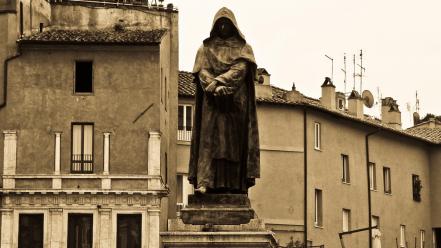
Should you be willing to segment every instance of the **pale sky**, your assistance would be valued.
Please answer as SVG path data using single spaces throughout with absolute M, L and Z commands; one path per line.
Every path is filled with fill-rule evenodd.
M 410 114 L 406 106 L 409 102 L 413 113 L 415 104 L 415 92 L 418 91 L 420 102 L 420 114 L 422 118 L 427 113 L 441 114 L 438 101 L 441 87 L 441 0 L 422 0 L 418 1 L 402 0 L 281 0 L 277 1 L 237 0 L 167 0 L 179 8 L 180 70 L 192 71 L 195 54 L 203 39 L 208 37 L 213 18 L 217 10 L 224 6 L 229 8 L 235 13 L 240 29 L 253 49 L 259 67 L 265 67 L 271 75 L 271 84 L 288 90 L 294 82 L 301 93 L 319 99 L 321 92 L 320 86 L 326 76 L 331 76 L 331 63 L 324 54 L 334 58 L 334 83 L 339 91 L 344 91 L 343 57 L 345 52 L 347 56 L 347 92 L 353 88 L 353 53 L 359 65 L 359 52 L 363 49 L 363 65 L 366 69 L 363 81 L 363 89 L 369 89 L 377 99 L 377 86 L 383 97 L 390 96 L 399 101 L 404 127 L 410 126 Z M 378 107 L 374 106 L 368 113 L 378 116 Z M 360 89 L 358 77 L 355 88 Z

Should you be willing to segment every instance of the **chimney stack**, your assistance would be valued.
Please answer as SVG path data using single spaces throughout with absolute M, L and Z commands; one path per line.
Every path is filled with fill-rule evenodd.
M 359 93 L 357 91 L 353 90 L 348 98 L 348 110 L 349 114 L 350 114 L 357 117 L 358 118 L 363 118 L 363 100 Z
M 332 80 L 328 77 L 326 77 L 324 82 L 321 86 L 322 90 L 322 95 L 320 101 L 322 105 L 330 109 L 335 110 L 336 108 L 335 87 L 332 82 Z
M 256 98 L 272 98 L 272 89 L 270 85 L 270 74 L 263 68 L 258 68 L 257 71 L 257 81 L 255 84 L 255 94 Z
M 381 115 L 383 123 L 388 125 L 396 129 L 401 129 L 401 112 L 399 111 L 399 107 L 395 100 L 391 97 L 387 97 L 383 99 L 382 100 Z
M 296 102 L 301 100 L 303 96 L 302 95 L 299 91 L 296 90 L 295 83 L 293 83 L 292 90 L 285 93 L 283 97 L 286 101 L 292 102 Z

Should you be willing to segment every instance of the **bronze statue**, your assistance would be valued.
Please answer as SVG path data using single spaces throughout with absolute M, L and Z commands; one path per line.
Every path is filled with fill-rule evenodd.
M 254 84 L 256 69 L 256 64 L 251 46 L 247 44 L 244 36 L 239 29 L 232 11 L 226 8 L 222 8 L 217 13 L 214 19 L 210 36 L 204 40 L 197 53 L 193 73 L 195 77 L 196 91 L 196 102 L 194 128 L 192 136 L 189 169 L 189 181 L 199 193 L 231 193 L 238 194 L 247 193 L 248 188 L 255 184 L 255 178 L 259 177 L 260 170 L 259 165 L 260 158 Z

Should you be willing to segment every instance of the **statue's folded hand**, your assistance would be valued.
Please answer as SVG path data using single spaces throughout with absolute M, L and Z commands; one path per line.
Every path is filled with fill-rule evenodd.
M 230 89 L 228 87 L 224 86 L 218 86 L 215 90 L 214 95 L 217 96 L 223 96 L 228 95 L 232 93 Z
M 218 82 L 214 81 L 210 83 L 205 89 L 206 92 L 214 93 L 216 89 L 217 85 L 217 83 Z

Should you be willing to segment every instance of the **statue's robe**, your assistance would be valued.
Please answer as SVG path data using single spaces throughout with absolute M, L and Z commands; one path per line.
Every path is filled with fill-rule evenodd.
M 244 37 L 238 28 L 233 13 L 226 8 L 222 8 L 215 16 L 212 31 L 197 52 L 193 73 L 195 77 L 196 95 L 195 117 L 192 137 L 189 170 L 189 181 L 197 188 L 203 186 L 214 192 L 246 193 L 248 188 L 254 185 L 255 179 L 260 176 L 259 160 L 260 161 L 254 82 L 256 69 L 256 65 L 252 49 L 246 42 Z M 238 31 L 236 35 L 227 39 L 220 39 L 213 29 L 217 20 L 223 17 L 230 19 Z M 228 94 L 224 96 L 217 96 L 204 90 L 213 80 L 218 81 L 217 85 L 226 86 Z

